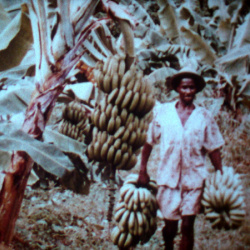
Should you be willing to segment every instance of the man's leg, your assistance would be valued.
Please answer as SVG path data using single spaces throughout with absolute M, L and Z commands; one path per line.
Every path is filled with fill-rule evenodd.
M 183 216 L 182 218 L 182 222 L 181 229 L 182 237 L 180 247 L 181 250 L 191 250 L 193 249 L 194 241 L 194 229 L 195 215 L 190 215 L 192 216 Z
M 166 220 L 165 218 L 165 226 L 162 231 L 164 242 L 165 240 L 165 250 L 172 250 L 174 249 L 174 245 L 173 241 L 176 235 L 177 235 L 178 225 L 178 220 Z

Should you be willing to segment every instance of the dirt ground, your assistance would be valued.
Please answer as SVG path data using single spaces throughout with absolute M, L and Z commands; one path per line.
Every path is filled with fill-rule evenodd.
M 12 248 L 16 250 L 29 249 L 93 249 L 118 249 L 113 244 L 110 238 L 110 229 L 114 226 L 114 222 L 109 223 L 107 219 L 108 201 L 108 185 L 102 182 L 96 181 L 91 184 L 89 195 L 81 195 L 65 189 L 59 186 L 55 186 L 54 182 L 50 181 L 48 187 L 44 188 L 35 188 L 27 187 L 21 211 L 16 226 L 16 231 L 13 243 Z M 238 230 L 212 230 L 210 223 L 206 221 L 203 214 L 198 214 L 195 224 L 195 245 L 194 249 L 200 250 L 205 249 L 235 250 L 250 249 L 250 216 L 249 212 L 250 204 L 250 198 L 249 174 L 243 175 L 243 182 L 246 192 L 247 215 L 244 223 Z M 138 245 L 133 249 L 163 249 L 163 242 L 161 232 L 164 223 L 159 215 L 157 223 L 158 227 L 152 238 L 144 245 Z M 180 239 L 180 234 L 175 238 L 177 250 Z M 120 192 L 116 191 L 116 198 L 117 200 Z M 150 174 L 152 175 L 156 174 L 154 170 Z

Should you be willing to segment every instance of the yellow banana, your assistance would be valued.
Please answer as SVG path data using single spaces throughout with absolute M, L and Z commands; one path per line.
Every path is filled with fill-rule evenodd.
M 153 96 L 151 95 L 149 95 L 146 102 L 145 107 L 144 106 L 145 113 L 148 113 L 151 109 L 152 111 L 154 104 L 155 106 L 155 101 Z
M 112 58 L 110 55 L 106 60 L 103 65 L 103 73 L 106 74 L 108 70 L 108 68 Z
M 122 109 L 127 107 L 129 104 L 133 96 L 133 94 L 132 90 L 128 90 L 122 102 L 121 103 L 121 107 Z
M 126 194 L 131 188 L 135 188 L 136 187 L 132 184 L 128 184 L 127 183 L 123 184 L 123 185 L 120 190 L 120 196 L 122 200 L 123 200 Z
M 233 192 L 228 202 L 229 206 L 230 206 L 236 201 L 239 196 L 238 192 L 233 191 Z
M 116 150 L 115 156 L 113 162 L 114 165 L 116 165 L 121 162 L 122 158 L 122 153 L 120 149 Z
M 122 159 L 120 163 L 120 165 L 119 163 L 116 167 L 116 169 L 123 169 L 126 165 L 129 159 L 129 153 L 127 152 L 123 154 Z
M 114 103 L 117 98 L 119 94 L 119 90 L 120 89 L 116 88 L 115 89 L 114 88 L 108 96 L 107 101 L 109 103 Z
M 138 105 L 136 109 L 136 112 L 141 113 L 143 110 L 145 106 L 147 100 L 147 96 L 146 93 L 144 93 L 140 96 L 140 100 Z
M 136 164 L 137 162 L 137 158 L 135 154 L 132 154 L 132 155 L 129 160 L 125 168 L 125 170 L 129 170 L 133 168 Z
M 114 217 L 115 221 L 119 223 L 122 217 L 125 212 L 126 211 L 127 211 L 126 207 L 124 206 L 115 212 Z
M 111 239 L 116 246 L 118 243 L 119 238 L 121 234 L 121 232 L 118 226 L 117 226 L 113 228 L 111 234 Z
M 134 222 L 134 226 L 133 235 L 138 235 L 138 226 L 137 213 L 134 213 L 134 218 L 135 216 Z
M 100 153 L 101 145 L 97 140 L 94 144 L 94 157 L 96 160 L 100 160 Z
M 113 108 L 113 106 L 110 102 L 107 106 L 106 110 L 105 111 L 106 115 L 108 119 L 111 117 L 111 112 Z
M 113 145 L 109 148 L 107 155 L 107 161 L 110 163 L 112 163 L 114 158 L 115 153 L 115 149 Z
M 240 216 L 245 217 L 246 213 L 247 212 L 243 209 L 231 209 L 229 212 L 230 216 L 234 215 L 235 216 Z
M 136 110 L 138 104 L 140 99 L 140 94 L 137 92 L 136 91 L 131 102 L 128 109 L 129 109 L 130 112 L 134 112 L 132 111 Z
M 211 225 L 213 229 L 214 228 L 217 227 L 221 222 L 221 220 L 222 219 L 218 218 L 214 220 Z
M 114 144 L 113 144 L 116 150 L 120 148 L 121 144 L 121 142 L 122 142 L 120 138 L 119 138 L 115 140 Z
M 136 187 L 133 188 L 132 186 L 131 189 L 127 191 L 127 192 L 124 197 L 124 201 L 127 205 L 129 202 L 129 201 L 133 195 L 135 188 Z
M 116 212 L 123 208 L 126 208 L 125 203 L 122 201 L 121 201 L 117 203 L 115 207 L 115 210 L 114 211 Z
M 135 118 L 134 114 L 132 113 L 131 112 L 128 116 L 125 126 L 129 128 L 130 131 L 134 130 L 132 129 L 134 128 L 129 126 L 133 126 L 133 124 L 132 124 Z
M 119 64 L 118 74 L 120 78 L 121 79 L 122 79 L 125 73 L 126 64 L 124 60 L 121 60 Z
M 114 132 L 115 126 L 115 118 L 113 117 L 111 117 L 108 123 L 107 127 L 107 131 L 110 135 L 111 134 Z
M 209 213 L 208 213 L 205 215 L 206 219 L 212 220 L 211 219 L 213 220 L 219 218 L 220 218 L 220 214 L 216 212 L 211 212 Z
M 126 240 L 127 236 L 127 232 L 122 232 L 119 238 L 118 243 L 119 244 L 117 244 L 119 248 L 123 248 L 124 246 L 124 244 Z
M 112 86 L 111 85 L 111 76 L 108 74 L 107 73 L 104 77 L 103 82 L 103 89 L 105 93 L 110 93 L 111 91 Z
M 127 86 L 127 90 L 131 90 L 132 91 L 134 87 L 136 79 L 135 81 L 135 78 L 133 78 L 127 83 L 126 88 Z
M 88 158 L 91 160 L 95 159 L 94 158 L 94 150 L 93 143 L 92 143 L 88 145 L 87 150 Z
M 111 112 L 111 116 L 115 118 L 118 116 L 119 110 L 118 106 L 116 105 L 114 106 L 113 107 L 113 108 Z
M 132 210 L 133 210 L 134 205 L 134 201 L 133 197 L 131 197 L 127 205 L 127 209 L 131 211 Z
M 126 122 L 126 118 L 127 120 L 128 113 L 127 109 L 123 108 L 120 115 L 122 125 L 123 124 L 127 123 Z
M 107 124 L 107 118 L 105 113 L 103 112 L 102 112 L 99 119 L 99 127 L 101 131 L 106 130 Z
M 243 208 L 244 208 L 245 204 L 244 202 L 244 198 L 241 196 L 239 196 L 237 200 L 232 204 L 231 203 L 230 209 Z
M 119 116 L 117 116 L 115 120 L 115 131 L 119 130 L 120 126 L 121 128 L 122 122 L 121 117 Z
M 134 85 L 133 92 L 140 94 L 139 92 L 141 85 L 141 80 L 140 79 L 136 79 Z
M 128 223 L 128 228 L 129 232 L 133 233 L 133 231 L 135 223 L 135 212 L 133 211 L 131 211 L 129 216 Z
M 133 239 L 133 238 L 132 234 L 128 233 L 127 232 L 127 237 L 123 246 L 125 249 L 131 246 Z
M 130 130 L 128 129 L 126 129 L 122 137 L 121 136 L 121 140 L 125 143 L 123 144 L 128 144 L 126 142 L 128 141 L 130 134 Z
M 123 127 L 119 127 L 119 129 L 115 132 L 114 137 L 115 139 L 120 138 L 122 138 L 123 133 L 124 135 L 125 130 L 125 126 L 121 126 Z
M 137 138 L 137 133 L 134 131 L 133 131 L 130 136 L 130 137 L 128 141 L 129 144 L 132 145 L 134 144 Z
M 121 146 L 122 153 L 123 153 L 127 152 L 128 146 L 129 145 L 125 142 L 123 142 Z
M 134 70 L 131 69 L 127 71 L 124 75 L 121 80 L 121 87 L 126 87 L 127 85 L 131 80 L 133 78 Z
M 117 89 L 115 88 L 119 88 L 119 77 L 118 73 L 114 73 L 112 76 L 112 81 L 111 86 L 112 90 Z
M 133 197 L 134 201 L 134 205 L 135 203 L 138 208 L 139 205 L 139 201 L 140 203 L 139 196 L 139 192 L 137 187 L 134 191 Z
M 125 210 L 125 211 L 122 216 L 119 222 L 119 224 L 121 227 L 122 228 L 126 229 L 128 225 L 126 224 L 128 224 L 128 220 L 130 213 L 130 211 L 129 210 Z
M 157 193 L 158 188 L 157 184 L 155 180 L 151 179 L 149 182 L 149 187 L 152 189 L 153 193 Z
M 94 118 L 93 123 L 95 126 L 99 126 L 99 121 L 101 113 L 102 112 L 98 109 L 97 108 L 94 112 Z
M 105 142 L 102 147 L 101 150 L 100 154 L 101 158 L 101 159 L 105 161 L 107 157 L 108 149 L 109 151 L 109 146 L 107 142 Z

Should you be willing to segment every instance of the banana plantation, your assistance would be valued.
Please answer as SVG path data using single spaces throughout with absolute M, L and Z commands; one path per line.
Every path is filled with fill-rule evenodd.
M 149 180 L 146 185 L 140 183 L 141 151 L 146 142 L 153 111 L 157 105 L 177 100 L 178 94 L 171 87 L 171 77 L 187 66 L 191 68 L 204 78 L 207 86 L 196 95 L 195 103 L 210 111 L 218 125 L 225 143 L 221 150 L 223 167 L 223 174 L 215 171 L 209 159 L 205 161 L 210 175 L 206 181 L 202 201 L 202 209 L 195 222 L 195 234 L 194 249 L 250 249 L 249 227 L 250 193 L 250 153 L 249 149 L 250 139 L 250 5 L 248 0 L 87 0 L 0 0 L 0 243 L 1 249 L 164 249 L 162 231 L 164 221 L 156 200 L 157 189 L 156 178 L 159 146 L 155 146 L 148 163 Z M 180 243 L 180 228 L 174 244 L 177 250 Z

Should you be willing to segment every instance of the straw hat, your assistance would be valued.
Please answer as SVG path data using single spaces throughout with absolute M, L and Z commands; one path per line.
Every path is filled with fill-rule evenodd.
M 181 79 L 186 78 L 192 78 L 196 84 L 197 92 L 199 92 L 204 88 L 206 84 L 205 81 L 202 76 L 198 75 L 196 71 L 190 67 L 184 67 L 178 72 L 180 73 L 175 74 L 170 80 L 170 85 L 176 92 L 177 90 L 177 88 L 181 80 Z

